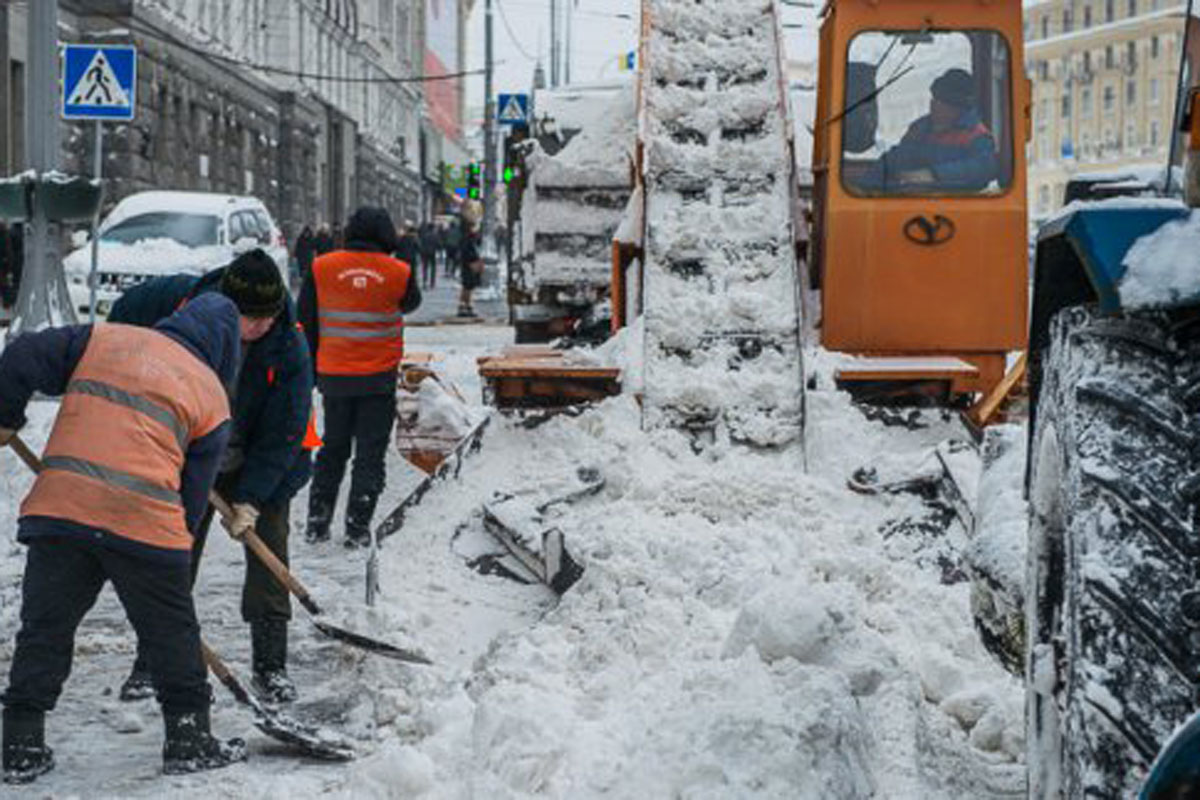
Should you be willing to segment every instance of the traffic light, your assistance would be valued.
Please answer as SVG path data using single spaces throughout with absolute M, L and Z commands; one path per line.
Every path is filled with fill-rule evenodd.
M 480 164 L 476 162 L 472 162 L 468 167 L 468 197 L 474 200 L 478 200 L 482 198 L 482 169 Z

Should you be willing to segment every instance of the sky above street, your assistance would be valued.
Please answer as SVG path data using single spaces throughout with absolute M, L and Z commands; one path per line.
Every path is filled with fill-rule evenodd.
M 576 83 L 632 77 L 632 73 L 618 70 L 619 56 L 637 48 L 640 0 L 574 0 L 571 46 L 571 79 Z M 550 0 L 493 0 L 495 67 L 494 87 L 497 93 L 530 91 L 534 69 L 540 56 L 549 76 L 550 26 Z M 467 48 L 467 70 L 483 69 L 485 61 L 485 0 L 477 0 L 468 25 Z M 481 123 L 484 85 L 483 75 L 467 78 L 467 114 L 464 122 L 468 131 Z M 786 32 L 786 45 L 792 57 L 812 39 L 812 30 L 789 28 Z M 784 7 L 784 24 L 811 24 L 812 10 Z

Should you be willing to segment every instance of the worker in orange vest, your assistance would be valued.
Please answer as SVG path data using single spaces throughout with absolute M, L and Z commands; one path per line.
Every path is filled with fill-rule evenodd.
M 398 367 L 404 354 L 404 315 L 418 308 L 422 297 L 412 266 L 389 255 L 397 250 L 397 233 L 386 209 L 365 207 L 355 211 L 345 229 L 346 247 L 315 258 L 310 279 L 304 283 L 299 300 L 299 317 L 316 362 L 316 382 L 323 399 L 323 445 L 317 454 L 310 496 L 306 538 L 311 542 L 328 541 L 338 491 L 353 448 L 354 458 L 346 518 L 346 546 L 351 547 L 369 544 L 371 519 L 385 483 L 384 459 L 396 413 L 395 398 Z
M 220 767 L 245 758 L 244 741 L 221 742 L 210 734 L 210 692 L 190 586 L 190 556 L 193 534 L 205 509 L 229 436 L 230 404 L 224 388 L 235 375 L 240 356 L 238 309 L 229 299 L 213 294 L 199 298 L 151 330 L 116 324 L 61 327 L 19 336 L 0 355 L 0 446 L 7 445 L 26 421 L 25 410 L 33 392 L 64 397 L 43 457 L 44 467 L 21 506 L 17 539 L 28 546 L 19 631 L 3 702 L 2 754 L 5 783 L 25 783 L 54 768 L 53 753 L 45 744 L 44 718 L 55 706 L 71 667 L 75 629 L 110 579 L 146 651 L 165 722 L 164 771 L 173 774 Z

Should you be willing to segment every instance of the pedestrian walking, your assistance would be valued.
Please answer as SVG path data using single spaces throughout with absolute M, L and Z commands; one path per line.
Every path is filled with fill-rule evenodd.
M 394 255 L 397 259 L 409 265 L 412 272 L 415 276 L 422 259 L 420 240 L 417 229 L 413 222 L 406 220 L 399 238 L 396 251 Z
M 272 258 L 259 248 L 238 256 L 231 264 L 202 276 L 182 275 L 152 279 L 129 290 L 115 302 L 108 320 L 150 327 L 175 309 L 210 293 L 221 293 L 237 305 L 243 354 L 233 394 L 233 422 L 230 442 L 222 460 L 215 489 L 235 510 L 234 526 L 251 528 L 285 566 L 289 561 L 288 552 L 290 501 L 309 479 L 312 461 L 304 443 L 311 410 L 312 375 L 307 343 L 297 327 L 297 314 Z M 247 547 L 240 613 L 250 629 L 253 688 L 269 702 L 294 701 L 297 691 L 286 669 L 291 608 L 289 592 Z M 146 642 L 139 639 L 138 657 L 120 692 L 121 700 L 137 700 L 153 692 Z M 207 507 L 193 541 L 191 578 L 194 583 L 215 509 Z
M 312 543 L 328 540 L 339 488 L 353 448 L 354 456 L 345 528 L 347 547 L 369 544 L 371 519 L 385 483 L 385 456 L 396 412 L 395 397 L 398 366 L 404 355 L 403 315 L 418 308 L 422 294 L 410 266 L 389 256 L 396 250 L 396 232 L 386 209 L 367 207 L 356 210 L 346 229 L 346 248 L 315 259 L 311 279 L 302 289 L 299 305 L 300 319 L 316 361 L 317 383 L 323 399 L 324 443 L 317 455 L 305 537 Z
M 331 252 L 335 249 L 334 237 L 328 225 L 323 224 L 318 228 L 314 238 L 314 257 L 322 255 Z
M 427 222 L 422 225 L 419 238 L 420 244 L 421 269 L 423 280 L 424 288 L 434 288 L 436 284 L 438 253 L 440 242 L 439 236 L 436 228 L 432 222 Z
M 211 295 L 190 304 L 151 329 L 106 323 L 53 328 L 17 337 L 0 355 L 0 446 L 7 445 L 26 422 L 25 410 L 33 392 L 64 397 L 43 456 L 45 466 L 21 506 L 16 538 L 29 547 L 22 589 L 21 623 L 3 701 L 2 755 L 5 783 L 28 783 L 54 767 L 53 753 L 45 743 L 45 714 L 54 709 L 71 668 L 75 629 L 109 580 L 143 643 L 165 723 L 164 772 L 174 774 L 221 767 L 246 757 L 242 740 L 219 741 L 210 733 L 210 692 L 189 580 L 190 547 L 230 433 L 229 404 L 224 387 L 234 376 L 239 358 L 238 313 L 232 301 Z
M 297 270 L 300 283 L 305 280 L 311 269 L 312 262 L 316 255 L 316 235 L 310 225 L 305 225 L 298 236 L 293 249 L 293 253 L 297 263 Z
M 460 270 L 460 287 L 458 317 L 471 318 L 477 316 L 473 307 L 472 298 L 473 291 L 481 285 L 484 265 L 479 249 L 480 243 L 478 233 L 473 231 L 464 237 L 461 247 L 460 256 L 461 261 Z

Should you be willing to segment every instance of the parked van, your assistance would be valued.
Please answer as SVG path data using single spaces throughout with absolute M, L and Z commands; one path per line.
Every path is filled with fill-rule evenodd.
M 261 201 L 253 197 L 196 192 L 152 191 L 132 195 L 119 202 L 100 225 L 96 295 L 97 315 L 106 315 L 113 302 L 128 288 L 152 277 L 182 273 L 202 274 L 229 263 L 236 253 L 259 246 L 274 259 L 287 285 L 289 255 L 284 237 Z M 72 303 L 80 314 L 90 311 L 91 242 L 84 242 L 63 260 Z

